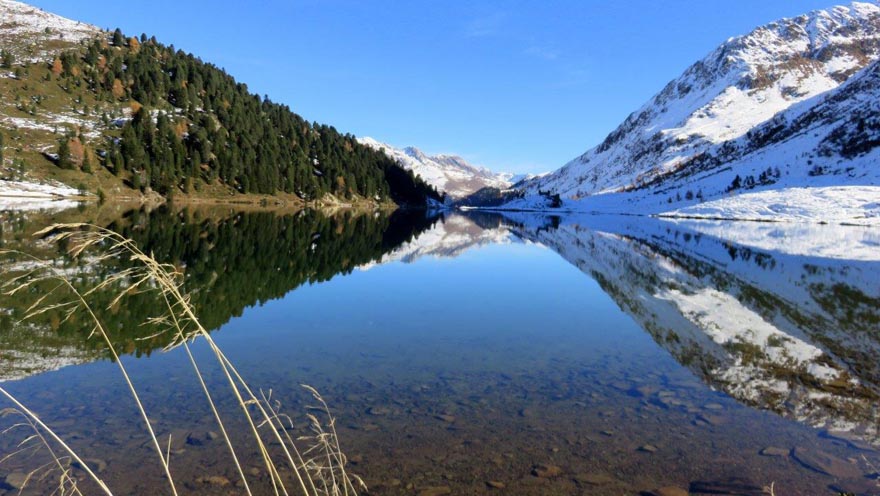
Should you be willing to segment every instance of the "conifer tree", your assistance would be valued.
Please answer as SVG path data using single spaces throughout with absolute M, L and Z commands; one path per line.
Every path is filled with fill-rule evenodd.
M 7 69 L 11 68 L 14 62 L 14 56 L 11 51 L 4 49 L 0 51 L 0 67 Z
M 57 165 L 63 169 L 73 169 L 73 164 L 71 158 L 71 154 L 69 142 L 69 138 L 65 136 L 65 137 L 60 140 L 57 151 L 58 159 Z
M 84 149 L 83 155 L 82 166 L 82 171 L 86 173 L 91 174 L 93 171 L 91 163 L 90 155 L 88 151 Z
M 125 42 L 125 38 L 118 27 L 113 33 L 112 42 L 113 46 L 118 47 L 123 46 Z

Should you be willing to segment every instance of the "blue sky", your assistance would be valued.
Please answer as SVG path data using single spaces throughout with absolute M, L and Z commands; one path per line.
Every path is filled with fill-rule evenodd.
M 554 169 L 601 141 L 616 125 L 677 75 L 724 40 L 781 17 L 789 17 L 834 4 L 833 0 L 630 1 L 626 2 L 571 1 L 491 2 L 458 1 L 254 0 L 247 2 L 223 0 L 152 0 L 144 2 L 109 0 L 31 0 L 32 5 L 106 28 L 120 27 L 128 34 L 147 33 L 223 67 L 254 91 L 287 104 L 307 119 L 332 124 L 340 130 L 385 141 L 394 145 L 415 145 L 430 153 L 457 153 L 471 161 L 498 170 L 537 172 Z

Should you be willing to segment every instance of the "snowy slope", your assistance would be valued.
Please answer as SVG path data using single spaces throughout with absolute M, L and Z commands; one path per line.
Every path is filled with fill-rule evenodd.
M 601 194 L 657 187 L 667 175 L 676 175 L 679 179 L 691 173 L 695 167 L 710 168 L 728 159 L 743 162 L 730 168 L 747 165 L 757 174 L 770 166 L 784 177 L 789 172 L 776 160 L 781 157 L 802 170 L 809 160 L 801 156 L 805 150 L 841 158 L 841 162 L 853 161 L 856 176 L 875 163 L 877 156 L 856 156 L 842 142 L 853 144 L 852 134 L 839 136 L 836 144 L 831 136 L 838 124 L 829 121 L 848 119 L 850 128 L 864 134 L 865 129 L 856 129 L 866 116 L 877 120 L 876 82 L 872 80 L 878 66 L 870 64 L 880 55 L 880 5 L 858 2 L 846 7 L 837 7 L 775 22 L 725 43 L 672 82 L 607 137 L 605 141 L 548 176 L 531 181 L 523 189 L 526 197 L 514 207 L 541 207 L 536 195 L 541 191 L 560 194 L 572 209 L 590 209 L 570 202 Z M 630 202 L 629 209 L 646 198 L 599 201 L 602 208 Z M 813 185 L 815 175 L 799 174 L 788 186 Z M 825 96 L 851 78 L 861 80 L 860 84 L 849 84 L 848 92 L 836 92 L 836 100 Z M 774 115 L 789 124 L 788 133 L 774 134 L 779 125 Z M 826 132 L 818 137 L 806 133 L 807 128 L 815 128 L 821 124 Z M 848 183 L 874 184 L 876 173 Z M 822 185 L 839 185 L 840 181 L 826 179 Z M 729 186 L 736 174 L 730 174 L 723 186 Z M 854 115 L 859 105 L 870 105 Z M 672 210 L 657 206 L 654 211 Z
M 672 174 L 652 186 L 640 203 L 644 206 L 653 203 L 652 209 L 665 211 L 673 216 L 732 218 L 768 220 L 820 219 L 827 222 L 847 222 L 865 224 L 880 224 L 880 62 L 875 62 L 836 89 L 780 113 L 742 138 L 726 143 L 722 150 L 704 155 L 687 170 Z M 675 208 L 663 207 L 662 201 L 672 204 L 688 191 L 697 192 L 707 202 Z
M 0 197 L 32 198 L 39 199 L 57 199 L 80 196 L 79 191 L 75 189 L 59 184 L 44 184 L 32 182 L 18 181 L 0 180 Z
M 0 211 L 14 210 L 18 211 L 29 210 L 63 210 L 76 207 L 79 203 L 74 199 L 83 196 L 78 190 L 59 184 L 44 184 L 26 181 L 16 181 L 0 180 Z
M 29 63 L 42 63 L 51 62 L 58 53 L 76 46 L 84 40 L 99 36 L 102 31 L 95 26 L 64 18 L 18 1 L 8 0 L 0 0 L 0 48 L 13 54 L 13 68 Z M 91 137 L 97 137 L 95 130 L 95 120 L 70 111 L 53 112 L 43 109 L 40 115 L 27 115 L 15 110 L 17 105 L 13 94 L 2 94 L 0 98 L 0 127 L 28 129 L 54 134 L 58 129 L 82 128 L 83 133 Z M 0 70 L 0 78 L 14 78 L 14 70 Z
M 382 150 L 405 168 L 412 171 L 432 186 L 452 197 L 457 198 L 466 196 L 484 187 L 506 188 L 524 177 L 506 173 L 496 173 L 484 168 L 473 166 L 459 156 L 442 154 L 429 156 L 414 147 L 398 148 L 379 142 L 372 138 L 358 138 L 358 142 L 377 150 Z
M 18 60 L 43 61 L 55 54 L 47 48 L 53 45 L 73 45 L 98 35 L 101 30 L 95 26 L 67 19 L 44 11 L 38 8 L 13 0 L 0 0 L 0 47 L 12 51 Z
M 726 197 L 663 213 L 659 216 L 677 218 L 718 219 L 787 222 L 807 222 L 818 220 L 826 223 L 880 226 L 880 186 L 841 186 L 835 187 L 794 188 L 774 189 L 753 193 L 747 193 Z
M 21 2 L 10 0 L 0 0 L 0 48 L 13 54 L 14 68 L 28 63 L 44 63 L 53 60 L 57 53 L 77 45 L 84 40 L 99 36 L 102 31 L 97 27 L 58 16 Z M 77 190 L 58 183 L 47 184 L 17 173 L 12 175 L 18 180 L 0 179 L 0 210 L 60 210 L 75 207 L 77 202 L 63 199 L 83 196 Z M 94 122 L 68 110 L 52 112 L 43 109 L 36 115 L 26 115 L 16 110 L 15 95 L 4 91 L 0 96 L 0 132 L 8 129 L 40 131 L 39 136 L 49 135 L 45 147 L 41 144 L 36 149 L 46 150 L 53 146 L 57 138 L 54 133 L 59 129 L 81 128 L 86 135 L 93 135 Z M 0 165 L 4 176 L 9 177 L 10 154 L 6 153 L 6 163 Z M 10 78 L 15 75 L 11 69 L 0 71 L 0 78 Z M 6 140 L 7 151 L 13 146 Z M 33 146 L 36 140 L 27 144 Z

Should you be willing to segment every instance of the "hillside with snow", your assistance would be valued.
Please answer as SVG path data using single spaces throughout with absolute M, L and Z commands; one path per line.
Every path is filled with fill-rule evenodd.
M 378 141 L 372 138 L 358 138 L 358 142 L 377 150 L 382 150 L 402 166 L 419 176 L 429 184 L 453 198 L 460 198 L 487 187 L 505 189 L 523 178 L 510 173 L 497 173 L 485 168 L 474 166 L 461 157 L 447 154 L 429 155 L 414 147 L 398 148 Z
M 11 142 L 15 131 L 25 134 L 28 142 L 24 146 L 19 143 L 14 146 L 36 154 L 50 150 L 55 144 L 57 130 L 78 127 L 88 134 L 94 130 L 93 119 L 88 119 L 71 109 L 54 109 L 40 113 L 22 111 L 21 97 L 12 81 L 18 79 L 17 71 L 29 64 L 49 64 L 62 51 L 77 46 L 83 41 L 98 36 L 102 31 L 95 26 L 67 19 L 21 2 L 10 0 L 0 0 L 0 47 L 12 55 L 12 67 L 0 70 L 3 93 L 0 97 L 0 132 L 6 131 L 7 138 L 3 155 L 5 159 L 0 165 L 0 210 L 40 210 L 45 209 L 60 210 L 77 205 L 72 201 L 61 199 L 84 196 L 77 189 L 66 186 L 58 181 L 32 177 L 19 165 L 14 164 L 9 152 L 14 148 Z
M 42 10 L 24 3 L 12 0 L 0 0 L 0 47 L 13 53 L 19 61 L 23 58 L 32 62 L 48 61 L 56 54 L 58 49 L 68 48 L 85 40 L 96 36 L 102 31 L 95 26 L 65 18 Z
M 563 208 L 582 211 L 635 212 L 677 216 L 767 220 L 822 220 L 873 224 L 880 215 L 880 89 L 880 5 L 857 2 L 849 6 L 829 9 L 771 23 L 744 36 L 730 39 L 667 86 L 598 145 L 550 175 L 529 182 L 516 193 L 505 208 L 546 209 L 552 195 L 559 194 Z M 835 213 L 830 219 L 815 217 L 827 211 Z M 853 193 L 866 201 L 853 204 Z

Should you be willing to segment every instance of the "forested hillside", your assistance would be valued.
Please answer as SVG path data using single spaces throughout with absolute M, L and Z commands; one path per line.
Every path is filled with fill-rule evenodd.
M 427 198 L 440 199 L 438 192 L 382 153 L 359 144 L 353 135 L 339 132 L 331 126 L 308 122 L 285 105 L 254 94 L 222 69 L 148 36 L 126 37 L 118 29 L 113 34 L 104 32 L 39 57 L 27 57 L 6 49 L 1 60 L 5 70 L 0 123 L 0 133 L 7 145 L 7 179 L 28 179 L 29 169 L 47 168 L 46 160 L 67 173 L 48 174 L 70 183 L 72 178 L 81 178 L 86 189 L 99 189 L 116 179 L 123 191 L 157 192 L 163 196 L 213 194 L 292 194 L 307 202 L 331 197 L 342 201 L 362 199 L 403 204 L 424 204 Z M 103 174 L 101 181 L 89 179 L 93 174 Z

